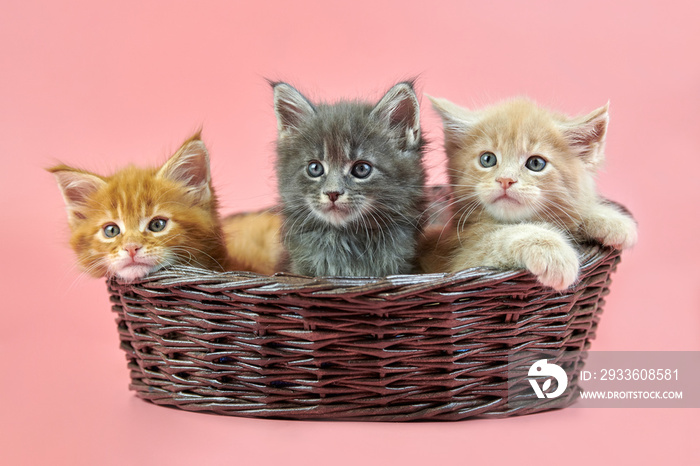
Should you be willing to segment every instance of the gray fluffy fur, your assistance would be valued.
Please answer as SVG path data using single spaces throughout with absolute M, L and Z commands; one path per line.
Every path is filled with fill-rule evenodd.
M 273 83 L 278 124 L 277 159 L 277 178 L 284 222 L 282 235 L 287 257 L 283 269 L 307 276 L 383 276 L 414 271 L 416 247 L 424 204 L 425 173 L 422 162 L 424 143 L 420 129 L 418 101 L 411 81 L 393 86 L 376 105 L 360 102 L 343 101 L 333 104 L 314 105 L 289 84 Z M 332 220 L 328 214 L 331 196 L 329 192 L 341 193 L 338 202 L 345 211 L 345 218 Z M 372 168 L 369 176 L 363 180 L 352 175 L 352 166 L 360 161 L 368 162 Z M 324 174 L 317 177 L 310 176 L 307 170 L 309 163 L 316 161 L 324 166 Z

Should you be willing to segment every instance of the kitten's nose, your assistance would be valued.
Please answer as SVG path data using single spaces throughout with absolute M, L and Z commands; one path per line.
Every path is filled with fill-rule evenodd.
M 333 191 L 329 192 L 325 192 L 326 196 L 327 195 L 331 202 L 336 202 L 339 197 L 343 194 L 343 192 Z
M 128 244 L 123 247 L 123 249 L 127 251 L 129 255 L 133 258 L 141 248 L 141 246 L 137 244 Z
M 496 182 L 500 183 L 504 190 L 508 189 L 511 185 L 517 182 L 517 181 L 510 178 L 507 178 L 501 177 L 496 179 Z

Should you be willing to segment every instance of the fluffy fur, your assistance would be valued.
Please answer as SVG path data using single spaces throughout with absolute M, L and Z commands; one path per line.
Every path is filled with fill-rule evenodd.
M 55 175 L 64 198 L 72 233 L 70 243 L 77 256 L 79 264 L 86 273 L 94 277 L 115 276 L 126 282 L 137 280 L 161 268 L 174 264 L 190 264 L 214 270 L 237 268 L 227 256 L 217 210 L 217 200 L 211 184 L 208 152 L 198 133 L 191 138 L 160 168 L 139 168 L 130 166 L 108 177 L 61 165 L 48 169 Z
M 283 250 L 280 240 L 280 232 L 282 220 L 279 212 L 275 210 L 267 210 L 265 211 L 232 215 L 224 218 L 222 222 L 228 254 L 234 260 L 245 270 L 249 270 L 263 274 L 270 275 L 277 271 L 277 267 L 282 256 Z
M 283 243 L 288 255 L 288 268 L 295 273 L 312 276 L 379 276 L 412 272 L 414 263 L 420 216 L 423 206 L 424 169 L 422 165 L 423 143 L 419 119 L 419 104 L 411 82 L 403 82 L 392 87 L 376 105 L 359 102 L 342 101 L 331 105 L 325 104 L 314 105 L 289 84 L 274 82 L 274 103 L 278 124 L 277 159 L 277 177 L 283 217 Z
M 604 145 L 608 122 L 608 105 L 602 107 L 585 116 L 571 118 L 551 112 L 526 99 L 516 99 L 479 111 L 469 111 L 446 100 L 430 98 L 443 121 L 450 182 L 453 188 L 453 220 L 446 231 L 431 231 L 423 247 L 421 265 L 425 271 L 455 271 L 471 267 L 526 268 L 539 278 L 541 284 L 563 291 L 576 281 L 580 263 L 574 244 L 592 240 L 617 248 L 628 248 L 636 243 L 637 227 L 633 219 L 616 206 L 600 198 L 596 191 L 594 176 L 604 157 Z

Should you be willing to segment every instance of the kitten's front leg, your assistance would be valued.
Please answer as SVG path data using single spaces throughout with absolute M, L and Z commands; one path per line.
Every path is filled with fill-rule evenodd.
M 578 277 L 580 265 L 577 253 L 566 237 L 558 231 L 550 231 L 543 228 L 539 231 L 534 231 L 526 233 L 520 233 L 524 236 L 512 244 L 514 257 L 518 258 L 530 272 L 534 274 L 543 285 L 551 287 L 558 291 L 563 291 L 573 284 Z
M 466 245 L 460 252 L 468 266 L 487 266 L 501 268 L 525 268 L 536 276 L 539 282 L 558 291 L 564 291 L 577 280 L 580 265 L 577 253 L 566 236 L 558 230 L 546 224 L 514 224 L 493 226 L 489 229 L 472 232 Z M 468 247 L 469 242 L 474 247 Z
M 634 219 L 621 211 L 614 205 L 598 202 L 582 216 L 582 233 L 588 238 L 594 239 L 606 246 L 610 246 L 619 249 L 628 249 L 636 244 L 638 235 L 637 230 L 637 225 Z

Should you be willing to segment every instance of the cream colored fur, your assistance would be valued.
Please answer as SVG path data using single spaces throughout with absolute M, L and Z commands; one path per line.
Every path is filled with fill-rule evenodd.
M 604 157 L 604 147 L 608 121 L 608 105 L 602 107 L 583 117 L 570 118 L 549 111 L 526 99 L 515 99 L 474 113 L 444 99 L 430 98 L 444 125 L 448 172 L 454 195 L 452 223 L 443 231 L 429 230 L 421 247 L 421 266 L 424 272 L 452 272 L 472 267 L 525 268 L 534 274 L 542 284 L 563 291 L 577 280 L 580 262 L 574 244 L 592 240 L 617 248 L 629 248 L 637 241 L 637 226 L 633 219 L 616 206 L 601 199 L 596 192 L 594 176 Z M 533 155 L 545 161 L 544 169 L 537 171 L 527 168 L 528 162 Z M 486 168 L 479 160 L 490 152 L 498 162 Z

